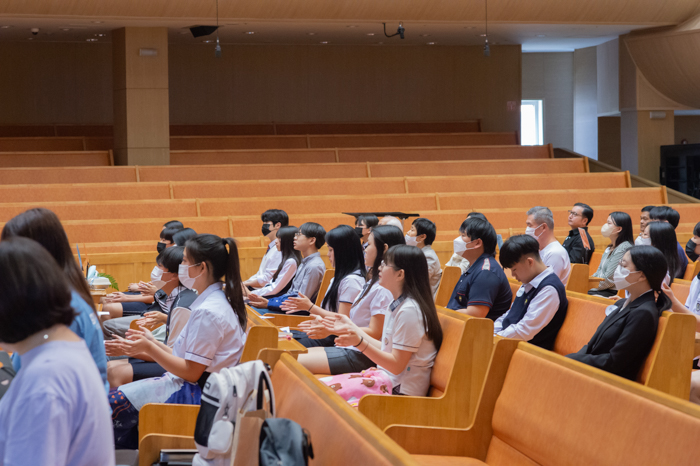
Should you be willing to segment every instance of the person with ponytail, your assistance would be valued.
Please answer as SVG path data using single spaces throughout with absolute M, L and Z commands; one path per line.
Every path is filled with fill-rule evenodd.
M 4 241 L 14 237 L 24 237 L 29 238 L 41 244 L 57 262 L 69 284 L 71 288 L 71 307 L 78 313 L 69 328 L 84 340 L 91 354 L 105 386 L 105 390 L 109 392 L 109 387 L 107 375 L 107 360 L 102 332 L 88 284 L 73 256 L 64 228 L 55 213 L 45 208 L 34 208 L 16 216 L 6 223 L 0 236 L 0 240 Z M 13 358 L 13 364 L 16 371 L 21 369 L 21 360 L 18 353 Z
M 398 244 L 405 244 L 404 234 L 395 226 L 375 226 L 368 237 L 368 245 L 365 249 L 365 264 L 368 268 L 367 280 L 361 292 L 352 304 L 349 315 L 337 314 L 344 323 L 353 323 L 372 338 L 377 339 L 381 338 L 385 317 L 384 313 L 393 299 L 391 293 L 379 284 L 379 268 L 386 252 L 391 247 Z M 353 372 L 359 372 L 375 365 L 373 361 L 352 346 L 344 347 L 331 347 L 310 348 L 308 353 L 299 355 L 298 361 L 313 373 L 328 374 L 339 374 Z M 321 316 L 317 316 L 317 320 L 304 322 L 299 325 L 311 338 L 320 338 L 327 337 L 330 333 L 323 324 Z
M 299 230 L 294 226 L 285 226 L 278 230 L 276 239 L 274 240 L 275 246 L 282 256 L 281 260 L 277 269 L 273 275 L 271 281 L 263 287 L 252 291 L 252 294 L 267 298 L 271 298 L 283 295 L 290 288 L 298 267 L 302 260 L 301 253 L 294 248 L 294 240 Z
M 675 229 L 668 223 L 656 221 L 650 221 L 645 228 L 639 238 L 641 243 L 653 246 L 663 253 L 668 265 L 668 272 L 663 284 L 672 285 L 674 278 L 678 277 L 680 270 L 682 266 L 678 256 L 677 246 L 678 244 Z
M 323 320 L 329 329 L 337 334 L 336 346 L 352 346 L 373 361 L 389 380 L 392 388 L 389 393 L 414 396 L 426 396 L 430 385 L 430 376 L 435 359 L 442 343 L 443 333 L 431 292 L 427 262 L 423 253 L 416 247 L 404 245 L 397 245 L 390 248 L 386 253 L 379 269 L 379 284 L 391 292 L 393 301 L 386 310 L 382 338 L 378 339 L 372 337 L 356 325 L 333 316 Z M 359 374 L 348 375 L 348 380 L 358 379 Z
M 303 312 L 323 317 L 339 314 L 349 316 L 352 305 L 364 287 L 366 273 L 364 263 L 363 250 L 358 236 L 353 228 L 347 225 L 341 225 L 327 232 L 325 240 L 328 245 L 328 256 L 335 273 L 322 302 L 321 306 L 316 306 L 308 297 L 301 293 L 296 297 L 289 297 L 279 308 L 289 314 Z M 295 331 L 294 336 L 303 345 L 307 347 L 322 346 L 333 346 L 335 338 L 332 334 L 321 338 L 311 338 L 303 332 Z
M 242 354 L 246 338 L 247 313 L 244 305 L 238 251 L 234 240 L 210 234 L 199 234 L 187 241 L 182 262 L 179 267 L 178 279 L 184 287 L 197 291 L 199 297 L 192 303 L 190 317 L 171 348 L 157 341 L 149 331 L 142 327 L 140 331 L 129 330 L 126 342 L 123 347 L 127 355 L 145 354 L 167 371 L 162 377 L 145 379 L 123 385 L 110 392 L 109 399 L 113 412 L 113 423 L 116 448 L 138 449 L 138 412 L 146 403 L 163 403 L 200 404 L 201 390 L 209 374 L 237 365 Z
M 598 328 L 588 343 L 577 353 L 569 354 L 568 357 L 631 380 L 636 379 L 654 343 L 660 316 L 662 312 L 671 308 L 672 304 L 671 300 L 662 289 L 664 279 L 667 273 L 668 265 L 664 256 L 658 249 L 652 246 L 643 245 L 628 248 L 614 272 L 613 279 L 615 288 L 628 290 L 630 297 L 621 299 L 606 309 L 607 316 Z

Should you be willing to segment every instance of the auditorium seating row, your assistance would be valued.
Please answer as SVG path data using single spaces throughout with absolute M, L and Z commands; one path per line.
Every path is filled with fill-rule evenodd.
M 316 135 L 264 135 L 242 136 L 170 136 L 170 149 L 175 151 L 182 150 L 196 150 L 275 149 L 351 148 L 369 147 L 454 146 L 519 145 L 517 132 L 486 133 L 482 132 L 465 132 L 461 133 L 416 133 L 394 134 L 338 134 Z M 112 137 L 0 137 L 0 152 L 93 151 L 114 149 L 114 141 Z
M 262 164 L 307 163 L 351 163 L 444 160 L 491 160 L 553 158 L 552 145 L 542 146 L 492 145 L 490 146 L 401 147 L 366 147 L 351 149 L 289 149 L 225 150 L 184 150 L 170 152 L 170 165 Z M 18 152 L 0 152 L 0 167 L 67 167 L 90 166 L 114 166 L 113 151 L 98 151 Z
M 424 133 L 458 133 L 481 132 L 481 120 L 466 120 L 465 121 L 427 122 L 378 122 L 297 123 L 226 124 L 210 125 L 170 125 L 170 135 L 175 136 L 222 136 L 245 135 L 295 135 L 318 134 L 361 134 Z M 31 126 L 11 125 L 9 126 L 0 126 L 0 137 L 74 137 L 78 136 L 93 137 L 112 137 L 114 127 L 106 125 L 55 125 Z

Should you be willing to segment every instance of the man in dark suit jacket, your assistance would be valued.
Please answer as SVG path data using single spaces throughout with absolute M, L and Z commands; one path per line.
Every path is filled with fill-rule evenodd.
M 667 304 L 668 298 L 662 294 L 661 303 L 656 303 L 654 292 L 650 290 L 625 306 L 627 300 L 623 299 L 612 305 L 605 311 L 609 313 L 588 343 L 577 353 L 569 354 L 568 357 L 631 380 L 636 379 L 653 345 L 656 336 L 659 318 L 662 311 L 668 308 Z

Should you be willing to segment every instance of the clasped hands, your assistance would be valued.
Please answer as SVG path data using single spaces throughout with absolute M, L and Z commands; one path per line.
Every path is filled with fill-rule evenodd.
M 353 346 L 357 344 L 361 341 L 360 330 L 351 320 L 347 315 L 338 314 L 333 316 L 325 317 L 318 316 L 314 319 L 300 323 L 299 328 L 307 334 L 309 338 L 318 339 L 324 338 L 330 335 L 336 335 L 335 346 Z
M 129 329 L 126 333 L 126 339 L 115 335 L 113 340 L 105 340 L 105 346 L 107 356 L 135 356 L 143 353 L 147 353 L 151 346 L 157 342 L 150 331 L 140 326 L 141 330 L 137 330 Z

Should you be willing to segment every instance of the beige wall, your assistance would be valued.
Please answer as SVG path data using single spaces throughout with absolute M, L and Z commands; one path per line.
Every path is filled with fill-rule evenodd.
M 574 94 L 573 85 L 574 79 L 573 52 L 564 53 L 529 53 L 523 54 L 522 89 L 523 100 L 543 100 L 544 126 L 544 144 L 552 143 L 554 147 L 574 150 L 573 132 Z
M 170 124 L 195 124 L 252 122 L 375 121 L 437 121 L 482 118 L 484 131 L 519 131 L 519 110 L 507 111 L 507 101 L 521 101 L 521 46 L 493 46 L 490 58 L 484 58 L 480 47 L 226 46 L 220 60 L 214 58 L 213 46 L 171 46 L 169 54 Z M 112 124 L 112 61 L 110 44 L 46 44 L 0 43 L 0 63 L 11 65 L 0 67 L 0 124 Z

